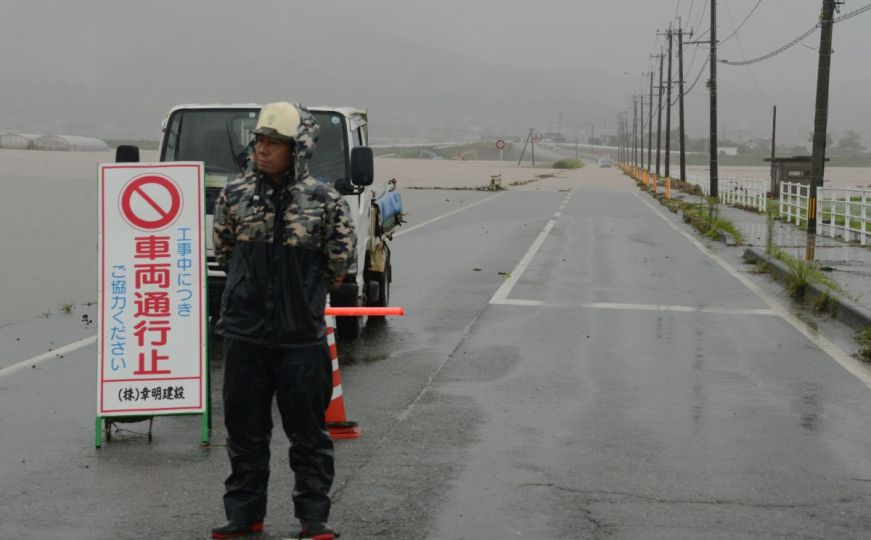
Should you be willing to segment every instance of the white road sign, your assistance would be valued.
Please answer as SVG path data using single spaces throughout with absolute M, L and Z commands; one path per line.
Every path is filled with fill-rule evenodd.
M 206 356 L 204 207 L 202 163 L 175 162 L 148 164 L 135 163 L 103 164 L 98 168 L 99 220 L 98 416 L 118 416 L 191 413 L 203 413 L 206 409 L 207 360 Z

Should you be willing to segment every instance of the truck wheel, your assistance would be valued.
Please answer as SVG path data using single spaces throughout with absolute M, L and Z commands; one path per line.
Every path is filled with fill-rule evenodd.
M 361 325 L 360 321 L 361 317 L 336 317 L 336 331 L 338 340 L 346 343 L 354 340 L 358 338 L 360 334 Z
M 385 307 L 389 306 L 390 285 L 392 269 L 390 259 L 388 254 L 384 272 L 372 272 L 371 275 L 372 280 L 377 286 L 377 292 L 375 300 L 372 305 L 376 307 Z M 374 319 L 384 319 L 384 317 L 371 317 Z
M 336 317 L 336 332 L 338 340 L 345 342 L 353 341 L 359 337 L 361 329 L 361 317 Z M 330 304 L 334 307 L 353 307 L 357 306 L 357 286 L 345 284 L 338 289 L 330 293 Z

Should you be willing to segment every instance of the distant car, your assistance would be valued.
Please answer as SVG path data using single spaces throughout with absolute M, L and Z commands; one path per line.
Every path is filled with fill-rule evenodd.
M 600 168 L 611 168 L 613 164 L 611 160 L 609 159 L 602 159 L 598 161 Z

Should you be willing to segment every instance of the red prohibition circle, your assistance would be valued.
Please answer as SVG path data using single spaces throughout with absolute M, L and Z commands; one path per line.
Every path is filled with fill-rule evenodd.
M 505 147 L 505 143 L 504 140 L 500 140 L 502 139 L 496 141 L 496 145 L 497 149 L 502 149 Z
M 164 176 L 149 174 L 137 178 L 128 183 L 121 192 L 120 205 L 122 217 L 130 224 L 136 228 L 151 231 L 165 228 L 174 222 L 179 216 L 182 205 L 182 196 L 180 190 L 176 184 Z M 135 198 L 140 199 L 150 206 L 159 217 L 150 219 L 137 214 L 132 207 L 132 203 Z M 169 196 L 169 205 L 159 203 L 152 198 L 144 188 L 150 186 L 157 186 L 157 188 L 150 187 L 149 191 L 153 193 L 159 189 L 166 192 Z

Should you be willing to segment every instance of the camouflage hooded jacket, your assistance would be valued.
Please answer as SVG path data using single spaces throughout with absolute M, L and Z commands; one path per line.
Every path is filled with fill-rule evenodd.
M 266 176 L 256 172 L 227 183 L 217 201 L 214 216 L 214 246 L 217 262 L 228 274 L 221 304 L 221 316 L 217 329 L 221 335 L 268 346 L 291 346 L 317 342 L 325 336 L 324 310 L 327 292 L 338 284 L 354 261 L 356 242 L 352 227 L 348 205 L 333 188 L 306 174 L 295 180 L 289 177 L 282 188 L 274 189 L 272 181 Z

